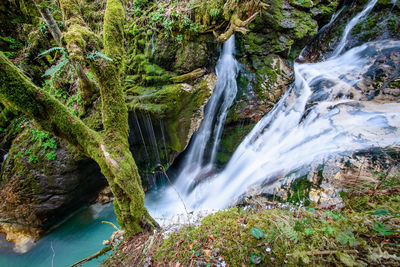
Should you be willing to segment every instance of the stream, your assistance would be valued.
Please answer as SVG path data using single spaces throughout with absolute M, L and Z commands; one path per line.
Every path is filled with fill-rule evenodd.
M 116 216 L 114 212 L 112 203 L 104 205 L 97 204 L 82 209 L 74 214 L 59 226 L 39 240 L 34 248 L 24 254 L 17 254 L 12 251 L 13 244 L 9 242 L 5 241 L 4 235 L 0 235 L 0 266 L 5 267 L 48 267 L 55 266 L 60 267 L 69 266 L 95 253 L 103 248 L 102 241 L 108 239 L 115 230 L 108 224 L 101 223 L 101 221 L 108 221 L 116 224 Z M 106 254 L 85 264 L 84 267 L 97 266 L 106 258 Z

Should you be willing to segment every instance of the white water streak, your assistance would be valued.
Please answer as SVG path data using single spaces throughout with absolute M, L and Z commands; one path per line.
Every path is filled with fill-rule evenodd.
M 295 82 L 270 112 L 257 124 L 240 145 L 223 171 L 194 187 L 190 193 L 183 195 L 187 206 L 191 209 L 225 208 L 252 185 L 263 182 L 268 182 L 272 185 L 289 173 L 315 162 L 321 162 L 331 155 L 349 153 L 353 151 L 375 147 L 382 147 L 400 145 L 400 103 L 381 103 L 349 98 L 365 81 L 363 76 L 383 52 L 390 54 L 400 50 L 400 41 L 379 41 L 365 44 L 354 48 L 340 55 L 344 46 L 338 50 L 338 54 L 318 63 L 295 64 Z M 168 216 L 184 211 L 181 205 L 169 186 L 160 191 L 156 191 L 147 195 L 147 205 L 152 214 L 157 217 Z M 205 169 L 198 165 L 198 169 L 189 168 L 184 179 L 180 180 L 180 190 L 189 188 L 196 176 Z M 366 13 L 365 8 L 357 17 L 357 21 Z M 345 31 L 343 40 L 347 39 L 348 32 Z M 197 156 L 205 151 L 196 151 Z M 374 0 L 367 5 L 370 7 Z
M 352 19 L 346 26 L 343 34 L 339 44 L 334 51 L 332 56 L 338 56 L 343 50 L 344 49 L 347 42 L 348 37 L 354 27 L 369 14 L 377 2 L 379 0 L 370 0 L 370 1 L 363 10 Z
M 218 80 L 214 91 L 207 105 L 204 118 L 201 125 L 189 147 L 189 151 L 184 161 L 183 167 L 178 176 L 176 182 L 176 186 L 184 195 L 191 185 L 192 181 L 202 173 L 209 171 L 212 169 L 226 117 L 230 107 L 235 99 L 237 92 L 236 78 L 238 71 L 238 64 L 233 55 L 235 50 L 235 39 L 233 35 L 224 45 L 221 56 L 217 63 L 216 70 Z M 206 155 L 206 150 L 212 140 L 210 155 Z

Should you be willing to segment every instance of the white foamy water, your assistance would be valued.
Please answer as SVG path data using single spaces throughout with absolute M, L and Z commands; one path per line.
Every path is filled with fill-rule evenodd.
M 194 136 L 192 141 L 189 146 L 189 150 L 184 161 L 183 168 L 178 175 L 175 184 L 179 191 L 186 192 L 192 184 L 190 181 L 195 181 L 195 178 L 212 171 L 220 139 L 227 114 L 237 94 L 237 88 L 236 79 L 239 68 L 238 64 L 233 55 L 235 51 L 235 39 L 233 35 L 223 46 L 222 52 L 216 67 L 216 73 L 218 78 L 216 86 L 210 99 L 206 107 L 203 121 L 199 129 Z
M 400 41 L 387 40 L 367 43 L 343 53 L 341 48 L 339 52 L 322 62 L 314 63 L 294 64 L 295 82 L 270 112 L 259 122 L 242 142 L 223 171 L 217 174 L 209 175 L 207 180 L 199 183 L 195 181 L 202 172 L 209 172 L 210 165 L 190 165 L 191 161 L 187 161 L 187 165 L 175 184 L 189 210 L 196 210 L 226 207 L 247 190 L 252 185 L 266 181 L 272 184 L 289 173 L 315 162 L 321 162 L 332 155 L 344 154 L 373 147 L 386 147 L 400 144 L 400 103 L 381 103 L 374 100 L 366 101 L 359 89 L 369 83 L 369 78 L 364 75 L 380 56 L 398 53 L 400 49 Z M 160 190 L 151 192 L 146 196 L 146 205 L 156 219 L 184 212 L 183 205 L 171 187 L 166 187 Z M 360 19 L 366 13 L 365 9 L 355 17 Z M 203 155 L 204 151 L 196 150 L 195 156 Z M 369 6 L 377 1 L 370 1 L 366 8 L 373 8 Z M 346 30 L 343 35 L 347 38 Z M 207 123 L 205 118 L 203 124 Z

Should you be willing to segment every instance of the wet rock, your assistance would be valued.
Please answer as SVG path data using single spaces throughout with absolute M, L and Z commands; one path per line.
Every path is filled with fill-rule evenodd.
M 288 202 L 299 205 L 300 203 L 307 204 L 311 201 L 320 206 L 325 208 L 334 207 L 340 207 L 343 202 L 340 194 L 355 185 L 361 183 L 379 183 L 379 174 L 383 174 L 391 177 L 399 174 L 400 170 L 399 166 L 400 160 L 400 147 L 386 149 L 374 149 L 363 151 L 358 151 L 346 156 L 335 155 L 331 157 L 326 161 L 322 163 L 315 162 L 310 166 L 306 166 L 290 174 L 274 177 L 270 177 L 264 182 L 251 187 L 247 192 L 235 201 L 235 205 L 251 205 L 258 201 L 260 203 L 272 200 L 278 200 L 282 202 Z
M 2 179 L 0 185 L 0 220 L 11 226 L 7 228 L 3 226 L 3 230 L 18 228 L 22 232 L 37 239 L 41 233 L 47 230 L 74 211 L 95 198 L 99 190 L 106 185 L 106 181 L 100 172 L 99 166 L 93 161 L 87 158 L 61 140 L 56 138 L 50 137 L 41 141 L 34 140 L 31 129 L 26 129 L 14 140 L 7 159 L 4 163 L 1 175 Z M 43 143 L 52 147 L 56 144 L 56 148 L 44 148 Z M 44 132 L 36 132 L 37 135 Z
M 96 202 L 98 202 L 102 204 L 105 204 L 113 201 L 113 195 L 111 191 L 111 187 L 110 186 L 106 186 L 105 188 L 100 191 L 96 200 Z
M 37 236 L 34 234 L 30 232 L 26 232 L 25 228 L 17 225 L 13 225 L 5 223 L 0 223 L 0 232 L 6 233 L 6 241 L 15 243 L 13 248 L 14 252 L 21 254 L 28 252 L 30 249 L 34 247 Z
M 204 67 L 208 60 L 209 52 L 206 45 L 201 43 L 193 42 L 189 42 L 189 43 L 180 47 L 177 52 L 174 67 L 177 73 L 182 74 L 188 73 L 198 68 Z
M 204 116 L 204 108 L 216 84 L 217 78 L 215 74 L 207 74 L 202 77 L 195 80 L 190 84 L 184 83 L 166 85 L 161 88 L 142 88 L 138 87 L 134 95 L 128 96 L 128 107 L 130 111 L 129 122 L 131 130 L 129 140 L 131 149 L 143 180 L 143 185 L 146 190 L 153 186 L 157 180 L 164 175 L 156 170 L 156 166 L 160 164 L 166 169 L 187 146 L 193 134 L 199 128 Z

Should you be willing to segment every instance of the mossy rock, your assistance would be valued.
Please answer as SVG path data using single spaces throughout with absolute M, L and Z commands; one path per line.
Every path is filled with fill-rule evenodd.
M 0 206 L 0 217 L 4 220 L 12 222 L 36 236 L 36 233 L 45 231 L 82 206 L 92 200 L 100 189 L 105 186 L 106 182 L 97 164 L 83 155 L 65 142 L 37 129 L 31 127 L 24 130 L 13 142 L 7 158 L 2 167 L 0 186 L 0 195 L 3 200 Z
M 229 125 L 225 127 L 223 133 L 219 147 L 217 155 L 217 166 L 222 167 L 227 163 L 231 157 L 246 135 L 251 131 L 255 124 L 256 123 L 251 123 L 247 125 Z
M 166 69 L 166 70 L 173 71 L 175 67 L 171 63 L 176 61 L 175 60 L 176 56 L 179 45 L 177 42 L 173 42 L 170 40 L 161 35 L 159 35 L 156 41 L 156 48 L 155 48 L 153 57 L 156 64 Z
M 199 127 L 204 115 L 204 107 L 210 96 L 216 84 L 216 78 L 215 74 L 208 74 L 194 81 L 192 85 L 184 83 L 164 85 L 165 86 L 145 87 L 127 85 L 127 105 L 130 112 L 130 143 L 132 152 L 141 174 L 144 178 L 143 183 L 146 188 L 152 187 L 154 172 L 158 163 L 167 168 L 174 160 L 187 146 L 192 135 Z
M 208 48 L 205 44 L 194 42 L 190 42 L 184 45 L 179 48 L 176 54 L 175 69 L 177 73 L 182 74 L 190 72 L 198 68 L 204 67 L 208 60 L 209 54 Z

